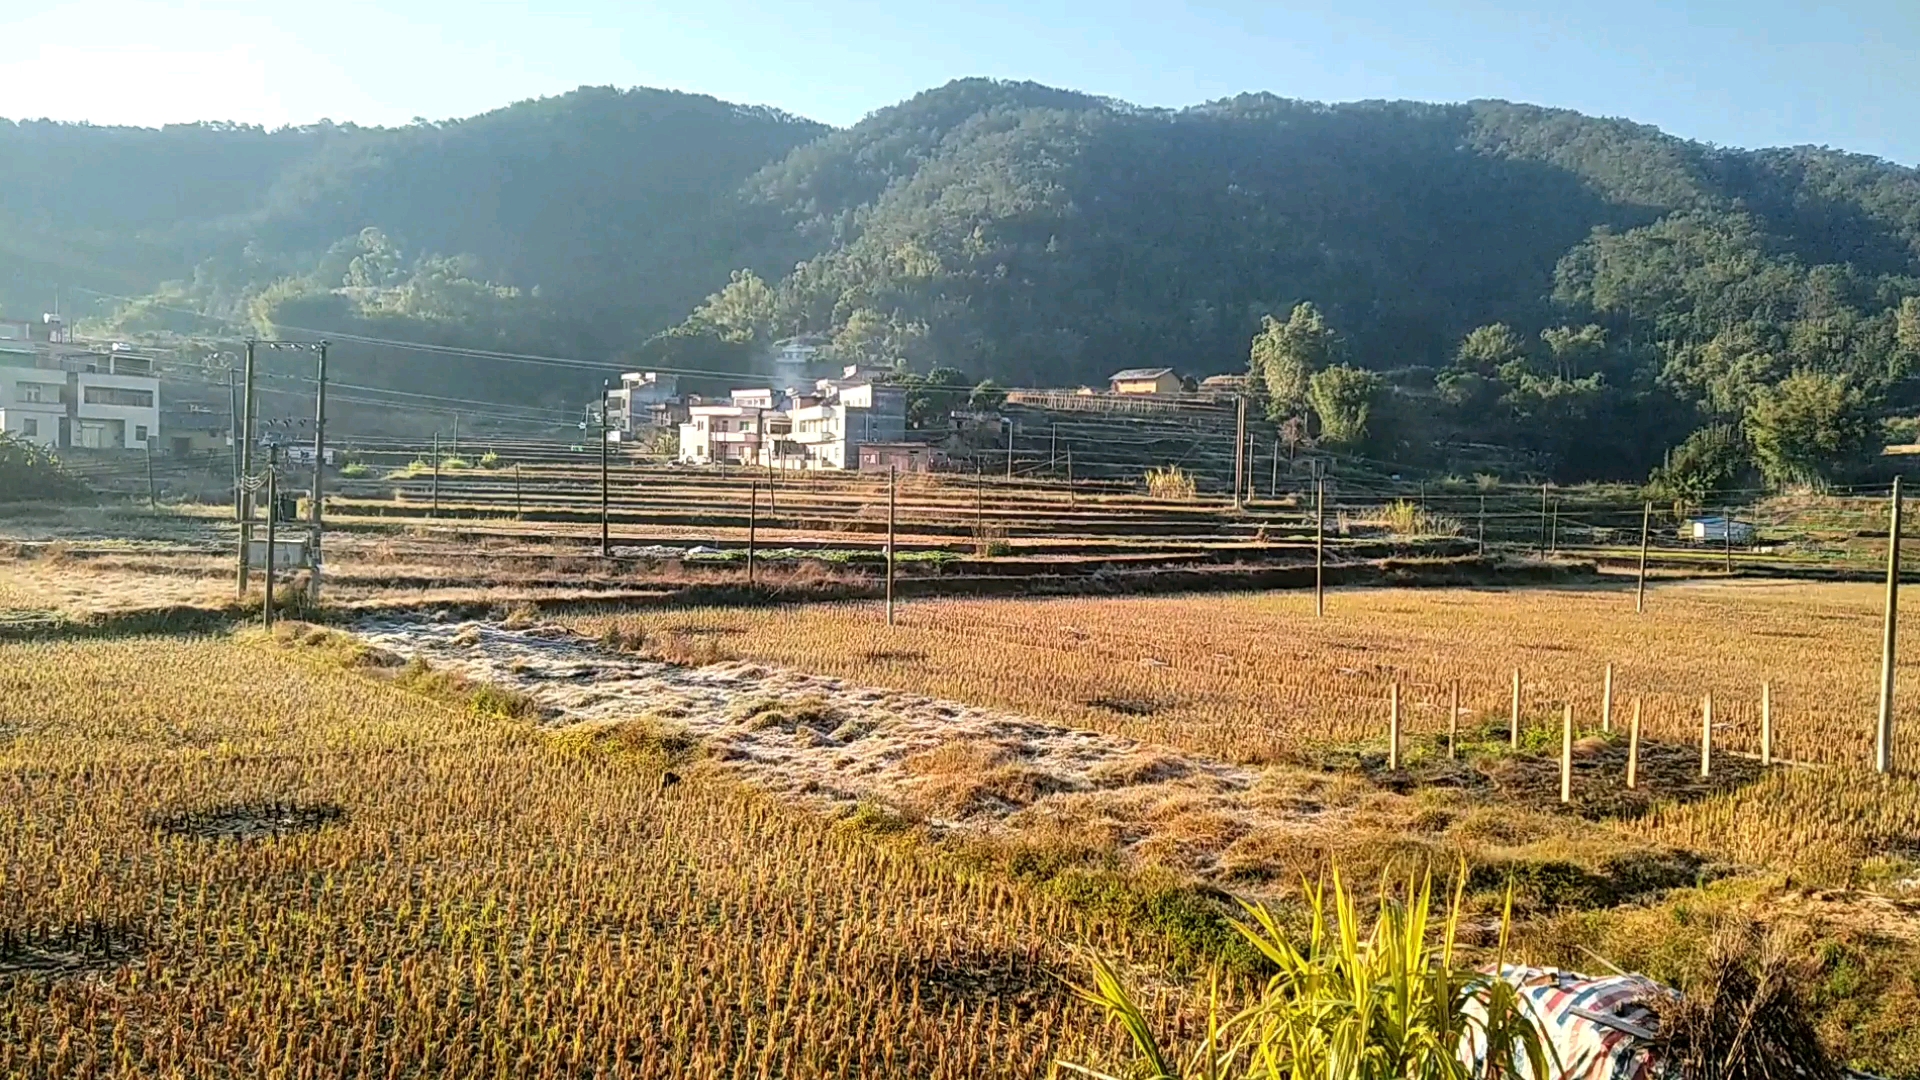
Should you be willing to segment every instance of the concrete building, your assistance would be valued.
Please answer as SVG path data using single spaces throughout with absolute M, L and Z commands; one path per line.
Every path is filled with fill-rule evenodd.
M 622 374 L 620 385 L 606 391 L 605 403 L 611 441 L 631 441 L 641 429 L 649 426 L 665 411 L 657 407 L 673 404 L 679 396 L 677 376 L 665 375 L 655 372 L 631 372 Z
M 50 448 L 120 449 L 143 450 L 161 435 L 160 389 L 149 359 L 126 353 L 98 353 L 46 339 L 15 337 L 12 332 L 24 325 L 16 321 L 0 324 L 10 334 L 0 338 L 0 428 L 16 437 Z
M 1151 395 L 1174 395 L 1181 391 L 1181 380 L 1170 367 L 1129 369 L 1120 371 L 1111 376 L 1111 392 L 1118 394 Z
M 822 379 L 809 391 L 793 390 L 781 396 L 771 389 L 735 390 L 726 403 L 690 403 L 689 420 L 681 425 L 679 461 L 688 464 L 754 464 L 794 470 L 859 469 L 862 444 L 902 442 L 905 432 L 905 393 L 898 388 L 865 381 Z

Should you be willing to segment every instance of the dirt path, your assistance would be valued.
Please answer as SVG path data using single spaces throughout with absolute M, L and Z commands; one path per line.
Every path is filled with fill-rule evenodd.
M 644 719 L 680 728 L 704 743 L 709 757 L 762 789 L 837 812 L 865 803 L 907 811 L 942 829 L 1061 828 L 1080 830 L 1123 849 L 1155 842 L 1182 850 L 1178 862 L 1205 873 L 1232 842 L 1260 830 L 1324 827 L 1318 808 L 1289 793 L 1264 791 L 1263 773 L 1152 745 L 912 694 L 847 684 L 842 680 L 738 661 L 684 668 L 612 651 L 555 626 L 510 629 L 494 623 L 384 619 L 364 621 L 353 628 L 366 642 L 405 657 L 420 656 L 433 667 L 525 693 L 550 713 L 552 726 L 601 725 Z

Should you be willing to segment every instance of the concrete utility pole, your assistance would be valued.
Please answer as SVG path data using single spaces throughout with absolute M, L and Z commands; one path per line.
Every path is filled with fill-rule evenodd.
M 431 484 L 431 504 L 430 517 L 437 517 L 439 502 L 440 449 L 437 429 L 433 434 L 432 451 Z
M 1477 551 L 1479 557 L 1484 558 L 1486 554 L 1486 497 L 1481 495 L 1479 501 Z
M 270 630 L 274 621 L 274 592 L 276 572 L 276 561 L 277 481 L 277 455 L 271 450 L 266 481 L 268 514 L 263 609 L 263 627 Z
M 256 402 L 254 390 L 255 378 L 256 342 L 250 338 L 246 343 L 244 367 L 244 380 L 243 417 L 238 428 L 239 440 L 238 444 L 240 483 L 237 493 L 237 519 L 239 523 L 237 595 L 243 598 L 249 577 L 248 562 L 248 550 L 251 537 L 252 499 L 247 485 L 252 479 L 252 456 L 254 421 Z
M 1643 524 L 1640 542 L 1638 577 L 1636 596 L 1636 613 L 1644 613 L 1644 603 L 1646 587 L 1648 550 L 1650 533 L 1651 501 L 1644 503 L 1643 514 Z
M 1015 425 L 1012 418 L 1008 416 L 1006 420 L 1007 428 L 1007 439 L 1006 480 L 1011 481 L 1014 475 L 1014 455 Z
M 885 579 L 885 596 L 886 622 L 889 627 L 894 626 L 894 598 L 896 503 L 896 468 L 890 464 L 888 474 L 888 516 Z
M 608 436 L 609 430 L 605 391 L 610 389 L 610 379 L 603 387 L 603 395 L 599 411 L 600 448 L 601 540 L 600 545 L 602 558 L 610 557 L 610 517 Z
M 1548 537 L 1549 485 L 1543 482 L 1542 489 L 1540 519 L 1540 535 L 1539 546 L 1540 552 L 1544 557 L 1548 552 Z
M 1900 545 L 1902 537 L 1902 503 L 1900 478 L 1896 476 L 1893 481 L 1890 505 L 1889 546 L 1883 626 L 1881 687 L 1876 744 L 1876 770 L 1883 774 L 1891 772 L 1893 755 L 1893 709 L 1895 685 L 1897 625 L 1900 561 Z
M 750 496 L 747 547 L 747 581 L 750 587 L 755 583 L 755 566 L 757 523 L 757 482 L 750 482 Z
M 242 493 L 241 484 L 242 473 L 240 458 L 242 441 L 240 435 L 240 407 L 235 374 L 229 367 L 228 376 L 230 407 L 230 462 L 233 481 L 233 504 L 236 523 L 241 520 Z
M 157 502 L 153 467 L 151 439 L 150 437 L 144 445 L 145 457 L 145 469 L 148 500 L 150 510 L 157 509 Z
M 1315 609 L 1317 617 L 1324 617 L 1324 541 L 1325 537 L 1324 492 L 1324 479 L 1316 477 L 1315 483 L 1316 491 L 1315 499 L 1316 517 L 1315 552 Z
M 326 367 L 328 344 L 324 339 L 317 346 L 314 460 L 311 499 L 311 521 L 310 598 L 316 602 L 320 599 L 322 568 L 322 541 L 324 528 L 323 505 L 323 473 L 325 461 L 326 395 L 327 372 Z
M 1233 504 L 1236 509 L 1241 506 L 1242 490 L 1245 477 L 1246 423 L 1246 399 L 1244 395 L 1236 396 L 1236 424 L 1234 470 Z

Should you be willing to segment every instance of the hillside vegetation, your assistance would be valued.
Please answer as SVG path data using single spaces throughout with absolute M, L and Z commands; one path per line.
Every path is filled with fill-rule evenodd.
M 1119 366 L 1170 365 L 1194 376 L 1256 367 L 1269 415 L 1311 437 L 1412 464 L 1447 465 L 1452 444 L 1502 443 L 1534 472 L 1563 479 L 1647 477 L 1698 499 L 1762 474 L 1779 483 L 1849 479 L 1866 466 L 1884 414 L 1920 404 L 1906 384 L 1920 341 L 1920 171 L 1826 149 L 1728 150 L 1680 140 L 1643 125 L 1503 102 L 1313 104 L 1256 93 L 1170 112 L 1040 86 L 968 79 L 926 92 L 837 132 L 773 112 L 665 92 L 586 90 L 452 123 L 383 131 L 332 126 L 271 133 L 206 125 L 149 132 L 33 124 L 1 128 L 0 283 L 8 300 L 55 273 L 104 291 L 157 291 L 158 301 L 119 311 L 118 329 L 181 328 L 178 307 L 293 333 L 301 327 L 739 371 L 787 334 L 822 332 L 842 360 L 954 368 L 1009 384 L 1097 383 Z M 452 361 L 367 362 L 396 384 L 453 386 Z M 504 391 L 564 398 L 562 379 L 461 368 Z

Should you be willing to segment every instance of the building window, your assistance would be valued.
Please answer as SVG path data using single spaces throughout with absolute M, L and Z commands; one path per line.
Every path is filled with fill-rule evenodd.
M 37 403 L 50 404 L 58 402 L 60 387 L 56 384 L 22 382 L 15 385 L 20 403 Z
M 27 437 L 33 437 L 37 438 L 39 435 L 38 422 L 37 418 L 29 418 L 21 420 L 20 435 Z
M 153 391 L 135 389 L 89 385 L 83 388 L 83 400 L 84 404 L 125 407 L 152 408 L 154 396 Z
M 135 430 L 135 441 L 141 443 L 146 443 L 148 436 L 148 430 L 146 426 L 136 425 Z

